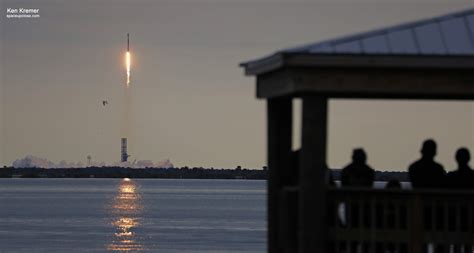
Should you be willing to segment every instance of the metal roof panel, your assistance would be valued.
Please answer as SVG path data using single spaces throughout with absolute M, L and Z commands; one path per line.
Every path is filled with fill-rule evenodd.
M 464 11 L 424 20 L 393 26 L 368 32 L 360 33 L 331 40 L 306 45 L 298 47 L 285 49 L 280 51 L 284 53 L 293 52 L 301 53 L 305 52 L 309 53 L 360 54 L 419 54 L 426 55 L 463 54 L 474 55 L 474 48 L 473 44 L 474 36 L 474 9 L 470 9 Z M 462 19 L 466 19 L 466 24 L 462 24 Z
M 392 51 L 392 53 L 399 54 L 415 54 L 419 53 L 419 52 L 416 40 L 413 35 L 414 35 L 414 31 L 411 29 L 403 29 L 405 30 L 393 31 L 388 34 L 388 36 Z
M 323 55 L 328 56 L 349 55 L 365 57 L 375 55 L 382 57 L 415 56 L 437 56 L 474 57 L 474 8 L 455 13 L 408 23 L 334 39 L 281 50 L 269 56 L 242 64 L 245 67 L 259 68 L 256 66 L 260 64 L 266 65 L 270 59 L 280 55 L 292 54 Z
M 474 49 L 470 39 L 469 31 L 467 27 L 464 22 L 463 18 L 457 18 L 453 19 L 446 20 L 440 23 L 440 24 L 448 52 L 450 54 L 466 54 L 473 51 Z
M 474 10 L 472 14 L 465 17 L 468 30 L 470 31 L 470 39 L 473 46 L 474 48 Z
M 360 42 L 356 40 L 355 41 L 351 41 L 343 43 L 337 44 L 334 46 L 337 53 L 342 53 L 357 54 L 362 52 Z
M 364 53 L 375 54 L 387 54 L 391 52 L 390 45 L 389 47 L 387 35 L 386 37 L 385 33 L 384 35 L 379 35 L 366 38 L 362 40 L 363 45 L 364 49 Z
M 433 22 L 420 26 L 414 28 L 416 39 L 418 43 L 420 52 L 422 54 L 446 54 L 447 50 L 444 39 L 444 35 L 441 33 L 439 25 L 437 22 Z

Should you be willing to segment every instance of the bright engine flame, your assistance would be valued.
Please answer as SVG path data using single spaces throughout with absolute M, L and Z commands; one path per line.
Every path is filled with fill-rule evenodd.
M 127 87 L 129 87 L 130 83 L 130 71 L 131 59 L 131 55 L 129 51 L 127 51 L 125 56 L 127 57 L 125 57 L 126 63 L 127 79 L 126 85 L 127 83 Z

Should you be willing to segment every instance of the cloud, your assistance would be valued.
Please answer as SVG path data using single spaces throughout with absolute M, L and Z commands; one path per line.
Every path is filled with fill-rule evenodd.
M 27 155 L 26 157 L 19 159 L 15 160 L 12 164 L 13 167 L 18 168 L 34 168 L 32 167 L 41 168 L 52 168 L 56 166 L 54 163 L 46 159 L 30 155 Z
M 32 155 L 28 155 L 23 158 L 18 159 L 13 162 L 12 165 L 15 168 L 72 168 L 95 167 L 102 167 L 111 166 L 129 168 L 170 168 L 174 167 L 170 159 L 165 159 L 161 161 L 154 163 L 150 160 L 140 160 L 132 162 L 118 162 L 111 164 L 107 164 L 104 162 L 97 162 L 91 161 L 90 164 L 85 165 L 84 163 L 80 161 L 76 163 L 74 162 L 68 162 L 62 159 L 59 163 L 55 163 L 47 159 L 38 157 Z

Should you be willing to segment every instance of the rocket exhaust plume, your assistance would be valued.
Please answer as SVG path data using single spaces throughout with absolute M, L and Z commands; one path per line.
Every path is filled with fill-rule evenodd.
M 129 49 L 129 35 L 127 32 L 127 51 L 125 57 L 126 68 L 127 82 L 126 80 L 127 88 L 130 84 L 130 71 L 131 61 L 131 57 Z
M 130 52 L 127 51 L 126 54 L 126 60 L 127 76 L 127 81 L 126 83 L 128 87 L 130 84 L 130 60 L 131 62 L 130 56 Z

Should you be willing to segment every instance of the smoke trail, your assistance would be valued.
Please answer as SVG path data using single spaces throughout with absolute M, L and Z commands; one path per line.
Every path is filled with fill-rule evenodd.
M 127 49 L 125 55 L 126 80 L 124 87 L 124 95 L 123 112 L 121 128 L 121 151 L 120 162 L 127 162 L 131 149 L 131 139 L 132 109 L 132 96 L 130 88 L 131 63 L 131 55 L 129 45 L 129 35 L 127 32 Z
M 128 151 L 129 155 L 131 153 L 132 141 L 132 110 L 132 92 L 130 88 L 131 87 L 126 86 L 124 90 L 124 100 L 123 115 L 122 132 L 121 137 L 123 138 L 127 138 L 128 146 Z
M 127 138 L 128 146 L 128 152 L 130 155 L 133 146 L 132 139 L 132 111 L 132 91 L 130 85 L 131 63 L 131 54 L 128 50 L 125 54 L 126 76 L 126 82 L 124 86 L 124 98 L 123 111 L 121 129 L 121 138 Z

